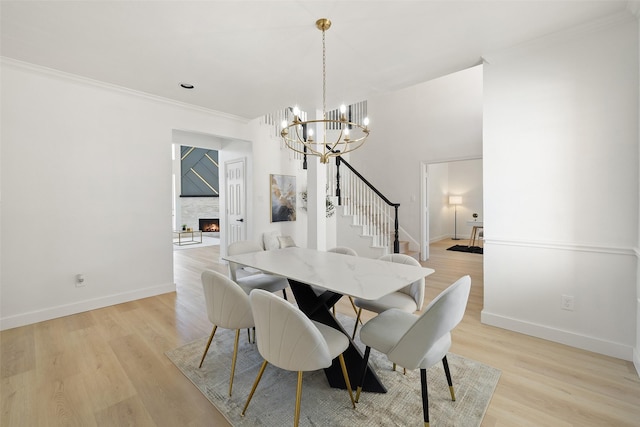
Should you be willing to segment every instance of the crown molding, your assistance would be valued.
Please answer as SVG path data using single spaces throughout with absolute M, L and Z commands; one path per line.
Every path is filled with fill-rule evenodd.
M 615 27 L 627 22 L 635 21 L 634 14 L 637 16 L 638 11 L 633 12 L 630 5 L 633 3 L 638 7 L 640 0 L 633 0 L 628 3 L 627 10 L 580 25 L 563 30 L 540 37 L 497 51 L 487 53 L 481 57 L 484 64 L 490 64 L 504 58 L 525 54 L 534 50 L 538 50 L 580 37 L 592 34 L 606 28 Z
M 104 82 L 46 67 L 39 65 L 18 60 L 10 57 L 0 56 L 0 64 L 28 71 L 42 74 L 61 79 L 108 90 L 157 102 L 207 114 L 245 124 L 249 123 L 251 120 L 246 118 L 202 107 L 192 104 L 182 102 L 159 96 Z

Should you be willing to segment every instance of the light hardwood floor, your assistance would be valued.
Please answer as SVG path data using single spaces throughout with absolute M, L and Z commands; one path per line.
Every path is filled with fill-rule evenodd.
M 226 266 L 219 264 L 217 246 L 174 251 L 176 292 L 0 332 L 1 426 L 228 426 L 223 417 L 171 363 L 164 355 L 166 351 L 208 335 L 211 329 L 204 308 L 200 279 L 201 270 L 208 268 L 226 273 Z M 481 426 L 640 426 L 640 380 L 631 363 L 480 324 L 483 295 L 482 255 L 446 252 L 451 240 L 432 245 L 431 259 L 423 265 L 436 269 L 436 273 L 427 278 L 427 302 L 463 274 L 472 276 L 472 290 L 465 318 L 454 332 L 452 352 L 480 361 L 500 369 L 503 373 Z M 350 303 L 341 300 L 337 309 L 344 313 L 353 314 Z

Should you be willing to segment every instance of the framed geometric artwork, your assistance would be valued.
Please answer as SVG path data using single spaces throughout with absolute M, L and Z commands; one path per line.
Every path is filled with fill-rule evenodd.
M 219 197 L 219 174 L 218 151 L 209 149 L 190 146 L 181 146 L 181 197 Z
M 294 176 L 271 174 L 270 179 L 271 218 L 271 222 L 296 221 L 296 177 Z

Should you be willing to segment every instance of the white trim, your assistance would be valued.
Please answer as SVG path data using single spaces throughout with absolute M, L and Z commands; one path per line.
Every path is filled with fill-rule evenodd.
M 475 155 L 456 157 L 439 158 L 433 159 L 427 161 L 425 160 L 421 161 L 421 164 L 427 166 L 434 164 L 458 162 L 477 160 L 483 160 L 482 154 L 478 155 Z
M 636 349 L 634 347 L 633 352 L 633 363 L 637 373 L 639 377 L 640 375 L 640 352 Z
M 411 250 L 416 247 L 420 248 L 420 243 L 407 232 L 403 227 L 399 226 L 398 231 L 399 236 L 399 240 L 403 240 L 403 236 L 405 238 L 409 241 L 410 245 L 409 244 L 409 250 Z M 412 247 L 411 244 L 412 244 L 414 245 Z
M 420 162 L 420 242 L 419 246 L 420 256 L 420 261 L 427 261 L 430 256 L 430 246 L 429 241 L 431 238 L 429 231 L 429 225 L 430 221 L 429 214 L 429 210 L 430 198 L 427 190 L 430 177 L 428 173 L 428 163 L 424 162 Z
M 0 318 L 0 330 L 5 330 L 53 319 L 123 303 L 176 291 L 176 287 L 175 283 L 167 283 L 169 284 L 160 285 L 137 290 L 136 291 L 120 293 L 70 304 L 57 306 L 7 317 Z
M 243 124 L 248 124 L 251 120 L 238 116 L 202 107 L 147 93 L 108 83 L 53 69 L 3 56 L 0 56 L 0 62 L 2 65 L 11 66 L 29 71 L 41 73 L 46 75 L 100 88 L 153 101 L 180 107 L 203 113 L 210 114 L 226 119 L 237 121 Z
M 481 323 L 488 325 L 493 326 L 547 340 L 593 352 L 625 360 L 630 361 L 634 358 L 634 351 L 633 347 L 619 343 L 612 342 L 572 332 L 519 320 L 491 313 L 484 310 L 481 313 Z M 640 359 L 636 366 L 640 366 Z
M 589 252 L 605 254 L 610 254 L 630 256 L 639 257 L 640 252 L 635 248 L 613 247 L 590 245 L 585 245 L 561 242 L 541 241 L 512 240 L 488 238 L 486 234 L 483 240 L 485 247 L 491 245 L 514 246 L 570 251 Z
M 617 26 L 632 19 L 637 19 L 633 15 L 632 7 L 628 7 L 627 10 L 620 12 L 580 25 L 531 40 L 498 51 L 490 52 L 481 56 L 483 63 L 487 64 L 491 64 L 503 58 L 518 55 L 525 54 L 530 51 L 556 45 L 565 41 L 588 35 L 609 27 Z

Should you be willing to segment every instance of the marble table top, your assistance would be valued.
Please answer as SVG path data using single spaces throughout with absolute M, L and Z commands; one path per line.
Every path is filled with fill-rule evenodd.
M 228 261 L 259 269 L 265 272 L 280 275 L 296 281 L 319 287 L 345 295 L 371 300 L 376 299 L 395 291 L 419 279 L 434 273 L 433 269 L 367 258 L 295 247 L 257 252 L 222 257 Z

